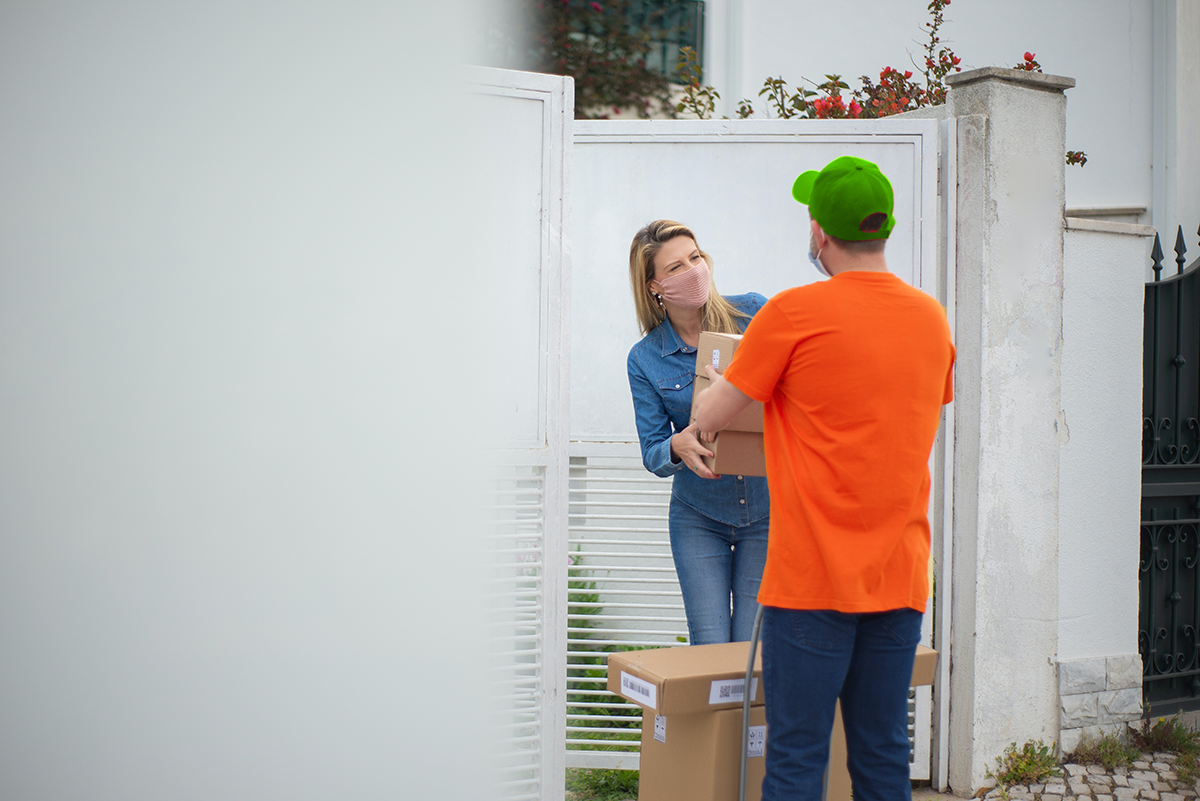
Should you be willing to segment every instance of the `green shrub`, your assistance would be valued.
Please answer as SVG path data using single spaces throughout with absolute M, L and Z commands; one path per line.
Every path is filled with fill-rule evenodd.
M 1129 765 L 1140 756 L 1139 751 L 1115 735 L 1107 733 L 1097 740 L 1086 737 L 1082 738 L 1070 759 L 1074 763 L 1101 765 L 1110 771 L 1116 767 Z
M 1145 752 L 1168 752 L 1177 754 L 1200 753 L 1200 734 L 1183 723 L 1177 715 L 1167 718 L 1161 717 L 1152 723 L 1149 716 L 1144 718 L 1139 726 L 1131 726 L 1129 732 L 1134 745 Z
M 1061 776 L 1055 747 L 1045 745 L 1041 740 L 1027 741 L 1019 750 L 1015 742 L 1005 749 L 1004 753 L 996 759 L 997 767 L 995 771 L 988 769 L 987 775 L 995 779 L 1001 785 L 1040 783 L 1048 778 Z
M 568 768 L 566 772 L 566 788 L 574 801 L 622 801 L 638 798 L 639 775 L 638 771 L 596 769 L 576 769 Z

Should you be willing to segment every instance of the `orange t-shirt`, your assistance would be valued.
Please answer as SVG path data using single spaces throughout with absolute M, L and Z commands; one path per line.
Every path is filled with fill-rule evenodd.
M 773 297 L 752 320 L 724 376 L 736 387 L 765 404 L 764 436 L 771 505 L 768 556 L 758 598 L 763 605 L 794 609 L 820 609 L 854 613 L 883 611 L 908 607 L 926 611 L 930 533 L 927 513 L 930 479 L 927 465 L 943 405 L 952 400 L 952 367 L 955 355 L 944 310 L 931 296 L 911 287 L 891 273 L 851 271 L 822 282 L 787 290 Z

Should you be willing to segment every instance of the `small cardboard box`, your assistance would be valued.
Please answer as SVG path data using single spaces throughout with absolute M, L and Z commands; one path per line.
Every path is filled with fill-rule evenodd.
M 750 645 L 745 642 L 719 644 L 612 653 L 608 659 L 608 690 L 624 697 L 659 715 L 684 715 L 742 706 L 745 674 Z M 760 688 L 761 670 L 761 646 L 756 658 L 751 689 L 751 705 L 762 705 L 763 694 Z
M 704 459 L 705 465 L 715 473 L 722 475 L 741 475 L 766 476 L 765 449 L 763 438 L 763 403 L 754 401 L 736 416 L 718 435 L 713 443 L 705 443 L 715 456 Z M 696 397 L 710 384 L 705 372 L 706 365 L 711 365 L 723 374 L 742 338 L 742 335 L 701 332 L 697 347 L 696 374 L 693 387 L 693 421 Z
M 742 338 L 741 334 L 726 334 L 706 331 L 700 333 L 697 348 L 696 375 L 702 376 L 706 375 L 704 367 L 709 364 L 714 367 L 718 373 L 723 373 L 730 363 L 734 353 Z
M 742 432 L 755 432 L 762 433 L 764 424 L 764 408 L 762 402 L 754 401 L 735 416 L 723 430 L 732 430 Z M 693 397 L 709 387 L 711 383 L 707 377 L 699 375 L 694 378 Z
M 729 430 L 722 430 L 712 443 L 703 443 L 714 454 L 711 458 L 703 457 L 704 464 L 717 475 L 737 475 L 766 476 L 765 446 L 762 433 Z
M 741 746 L 743 714 L 741 707 L 710 712 L 663 716 L 644 712 L 641 745 L 641 755 L 638 800 L 643 801 L 738 801 L 740 774 L 739 750 Z M 759 801 L 765 769 L 766 724 L 764 706 L 751 706 L 750 727 L 747 749 L 747 801 Z

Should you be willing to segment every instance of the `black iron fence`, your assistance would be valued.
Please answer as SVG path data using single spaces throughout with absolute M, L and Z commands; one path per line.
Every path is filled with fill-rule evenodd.
M 1154 280 L 1145 287 L 1144 326 L 1143 421 L 1139 634 L 1139 649 L 1142 656 L 1144 700 L 1156 715 L 1200 708 L 1200 258 L 1185 269 L 1186 247 L 1181 226 L 1175 242 L 1176 274 L 1163 280 L 1163 252 L 1157 234 L 1152 253 Z

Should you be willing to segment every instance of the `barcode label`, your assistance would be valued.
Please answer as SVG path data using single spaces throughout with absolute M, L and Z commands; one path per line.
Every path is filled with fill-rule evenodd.
M 765 753 L 766 727 L 764 724 L 759 726 L 750 726 L 748 730 L 747 751 L 747 757 L 763 757 Z
M 728 680 L 715 680 L 711 683 L 709 705 L 730 703 L 743 701 L 744 679 L 732 679 Z M 756 700 L 757 684 L 757 677 L 751 681 L 751 700 Z
M 644 681 L 623 671 L 621 671 L 621 688 L 624 695 L 647 706 L 652 709 L 656 709 L 656 688 L 654 684 Z
M 654 721 L 654 739 L 660 742 L 665 743 L 666 736 L 665 732 L 666 722 L 666 717 L 661 715 L 656 714 Z

